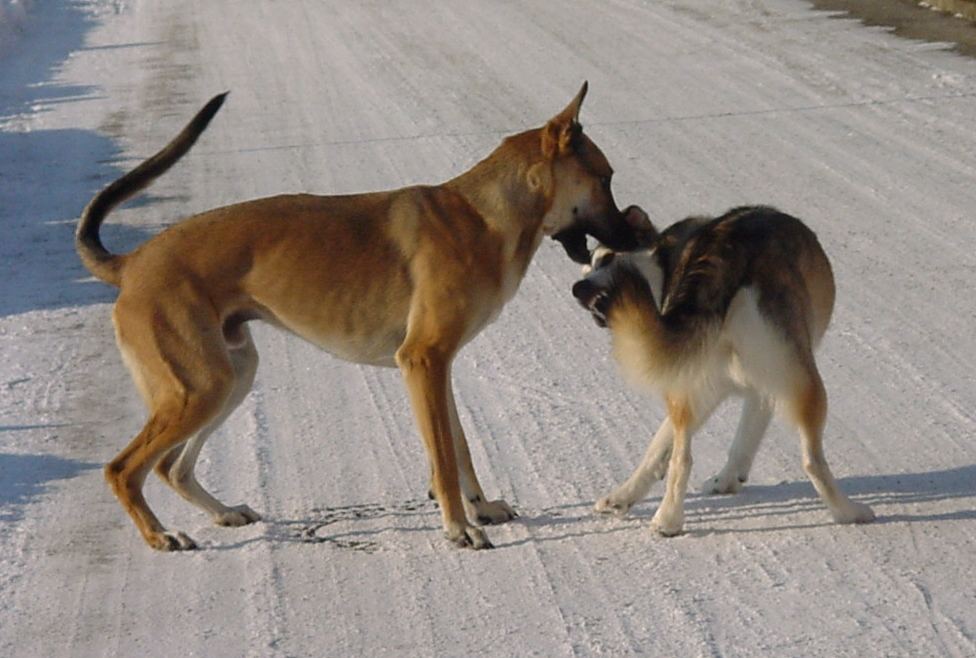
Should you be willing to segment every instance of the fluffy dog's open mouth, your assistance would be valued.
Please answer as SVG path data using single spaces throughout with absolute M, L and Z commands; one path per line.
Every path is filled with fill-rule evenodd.
M 607 327 L 607 313 L 610 299 L 607 290 L 601 288 L 588 279 L 583 279 L 575 283 L 572 289 L 572 293 L 583 307 L 589 311 L 597 325 L 603 328 Z

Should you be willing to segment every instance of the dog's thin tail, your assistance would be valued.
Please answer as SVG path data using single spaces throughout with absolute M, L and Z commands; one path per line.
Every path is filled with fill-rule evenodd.
M 99 192 L 89 203 L 81 214 L 75 237 L 75 247 L 83 264 L 90 273 L 104 282 L 118 286 L 121 280 L 121 273 L 124 256 L 109 252 L 103 245 L 99 236 L 99 229 L 106 216 L 117 206 L 148 186 L 187 153 L 223 104 L 228 92 L 216 96 L 205 105 L 173 140 L 161 150 Z

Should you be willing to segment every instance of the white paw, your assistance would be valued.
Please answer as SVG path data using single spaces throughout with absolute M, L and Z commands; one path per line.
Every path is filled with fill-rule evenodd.
M 469 518 L 473 518 L 480 525 L 492 525 L 505 523 L 519 516 L 505 500 L 486 501 L 479 499 L 470 503 L 470 509 L 467 511 Z
M 840 524 L 867 523 L 875 520 L 875 515 L 872 509 L 867 505 L 850 501 L 841 509 L 831 511 L 835 522 Z
M 214 522 L 218 525 L 228 527 L 237 527 L 246 525 L 260 520 L 261 516 L 246 505 L 239 505 L 228 509 L 228 511 L 220 513 L 214 515 Z
M 617 516 L 625 516 L 629 511 L 633 503 L 618 496 L 617 497 L 616 492 L 598 500 L 594 505 L 594 511 L 605 514 L 613 514 Z
M 745 479 L 735 474 L 728 474 L 723 471 L 716 475 L 704 481 L 701 486 L 701 492 L 711 495 L 716 494 L 735 494 L 741 491 Z
M 660 507 L 652 519 L 651 526 L 657 533 L 665 537 L 674 537 L 683 533 L 684 516 L 682 512 L 673 512 L 664 510 Z

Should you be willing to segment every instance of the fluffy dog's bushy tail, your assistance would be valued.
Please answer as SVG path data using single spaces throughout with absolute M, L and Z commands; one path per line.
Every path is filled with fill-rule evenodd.
M 161 150 L 99 192 L 89 203 L 82 213 L 75 237 L 75 247 L 83 264 L 90 273 L 102 281 L 116 286 L 120 285 L 123 256 L 111 253 L 104 247 L 99 236 L 100 225 L 111 210 L 149 185 L 187 153 L 223 104 L 228 92 L 216 96 L 205 105 L 173 140 Z
M 663 315 L 656 303 L 647 280 L 636 268 L 621 266 L 615 269 L 606 304 L 607 325 L 612 334 L 614 355 L 623 373 L 632 385 L 652 388 L 661 392 L 695 386 L 708 369 L 704 363 L 708 358 L 709 347 L 714 344 L 715 332 L 720 328 L 716 317 L 669 311 Z

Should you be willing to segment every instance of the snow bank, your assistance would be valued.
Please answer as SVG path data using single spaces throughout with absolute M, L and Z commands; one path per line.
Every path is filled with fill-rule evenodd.
M 21 31 L 33 4 L 33 0 L 0 0 L 0 56 L 8 51 Z

